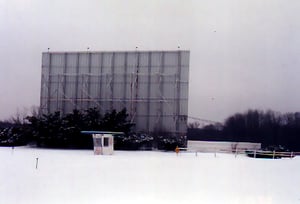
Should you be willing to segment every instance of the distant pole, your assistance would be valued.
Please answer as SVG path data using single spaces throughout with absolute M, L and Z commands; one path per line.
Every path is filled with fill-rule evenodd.
M 38 162 L 39 158 L 36 158 L 36 169 L 38 169 Z
M 180 150 L 178 146 L 176 146 L 175 151 L 177 156 L 179 155 L 177 154 L 181 151 Z

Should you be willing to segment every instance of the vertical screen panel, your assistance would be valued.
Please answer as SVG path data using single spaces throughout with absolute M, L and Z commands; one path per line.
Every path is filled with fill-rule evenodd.
M 42 69 L 44 67 L 48 67 L 50 62 L 50 54 L 48 53 L 43 53 L 42 56 Z
M 148 67 L 149 63 L 149 53 L 147 52 L 143 52 L 139 54 L 139 67 Z
M 101 53 L 92 53 L 91 56 L 91 60 L 90 65 L 91 63 L 90 67 L 91 65 L 91 74 L 96 75 L 101 74 L 101 65 L 102 65 L 101 63 L 102 59 L 101 61 L 102 56 Z
M 179 52 L 166 52 L 164 56 L 165 57 L 164 61 L 164 65 L 167 66 L 176 67 L 178 64 L 178 60 Z
M 114 58 L 114 73 L 119 74 L 124 74 L 125 66 L 125 53 L 115 53 Z
M 67 54 L 66 57 L 66 73 L 69 74 L 73 75 L 77 73 L 78 56 L 78 54 L 71 53 L 69 53 L 71 54 Z
M 79 74 L 89 74 L 90 72 L 89 62 L 90 58 L 90 54 L 88 53 L 80 53 L 79 56 L 79 64 L 78 62 L 79 70 Z
M 90 91 L 90 96 L 95 99 L 99 98 L 98 97 L 98 92 L 100 91 L 99 89 L 100 87 L 98 81 L 99 83 L 99 77 L 94 75 L 92 75 L 91 77 L 90 75 L 90 80 L 89 84 L 90 83 L 89 87 Z
M 76 82 L 76 76 L 65 76 L 65 96 L 70 99 L 74 99 L 76 96 L 76 87 L 75 89 L 76 85 L 75 86 Z
M 64 55 L 60 54 L 51 54 L 50 64 L 51 64 L 50 70 L 50 74 L 53 75 L 57 74 L 61 74 L 63 73 L 64 63 Z
M 111 74 L 112 72 L 112 61 L 113 53 L 104 53 L 103 56 L 103 62 L 102 66 L 103 64 L 102 70 L 103 68 L 103 73 L 107 74 Z
M 162 52 L 153 52 L 151 56 L 151 63 L 152 67 L 159 67 L 161 66 L 162 58 Z

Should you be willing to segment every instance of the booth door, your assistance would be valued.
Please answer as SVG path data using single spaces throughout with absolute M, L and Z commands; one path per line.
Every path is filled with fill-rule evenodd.
M 103 144 L 102 142 L 103 146 L 103 154 L 113 154 L 113 137 L 103 137 L 103 142 L 102 140 Z

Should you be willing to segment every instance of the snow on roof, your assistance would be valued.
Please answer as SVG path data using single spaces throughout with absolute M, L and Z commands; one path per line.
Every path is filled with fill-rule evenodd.
M 82 134 L 109 134 L 114 135 L 125 134 L 122 132 L 117 132 L 103 131 L 81 131 Z

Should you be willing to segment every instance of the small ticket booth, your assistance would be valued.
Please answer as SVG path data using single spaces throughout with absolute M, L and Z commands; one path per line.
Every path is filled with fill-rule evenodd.
M 112 155 L 114 151 L 114 135 L 119 134 L 124 134 L 120 132 L 115 132 L 97 131 L 83 131 L 80 133 L 92 135 L 94 148 L 94 154 L 97 155 Z
M 112 134 L 93 134 L 92 137 L 93 135 L 94 153 L 96 155 L 109 155 L 113 154 L 114 148 L 113 142 L 113 138 Z

